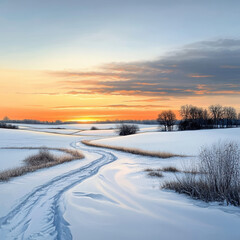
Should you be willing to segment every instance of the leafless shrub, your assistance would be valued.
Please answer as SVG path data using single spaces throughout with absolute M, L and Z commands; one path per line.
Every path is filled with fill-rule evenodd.
M 94 126 L 92 126 L 90 130 L 98 130 L 98 128 Z
M 117 133 L 121 136 L 134 134 L 138 132 L 139 130 L 139 129 L 138 125 L 130 124 L 122 124 L 119 126 L 118 127 Z
M 174 190 L 179 193 L 184 193 L 196 199 L 200 199 L 207 202 L 214 201 L 226 202 L 227 204 L 231 204 L 236 206 L 240 206 L 240 151 L 239 147 L 236 143 L 232 142 L 228 142 L 219 143 L 209 147 L 202 148 L 199 157 L 200 161 L 199 166 L 200 175 L 192 174 L 185 174 L 183 177 L 179 178 L 175 181 L 169 182 L 165 182 L 162 187 L 169 189 Z
M 171 131 L 176 121 L 176 117 L 175 113 L 171 110 L 166 110 L 168 111 L 162 111 L 158 116 L 157 120 L 160 125 L 164 125 L 165 131 L 167 131 L 167 127 L 169 131 Z

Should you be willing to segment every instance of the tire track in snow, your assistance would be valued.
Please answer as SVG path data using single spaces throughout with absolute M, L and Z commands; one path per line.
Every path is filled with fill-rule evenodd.
M 61 198 L 66 191 L 97 173 L 101 167 L 114 161 L 118 158 L 111 153 L 103 150 L 83 148 L 81 150 L 99 154 L 101 157 L 84 166 L 61 175 L 54 178 L 48 182 L 42 185 L 37 187 L 31 192 L 22 198 L 18 204 L 5 216 L 0 219 L 0 235 L 2 239 L 49 239 L 47 240 L 56 239 L 62 239 L 67 240 L 72 238 L 68 223 L 64 219 L 63 214 L 65 210 L 64 202 Z M 80 148 L 79 145 L 72 144 L 70 145 L 76 148 Z

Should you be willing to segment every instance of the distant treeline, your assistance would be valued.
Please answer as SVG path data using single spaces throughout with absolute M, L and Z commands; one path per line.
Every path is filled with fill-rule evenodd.
M 30 119 L 16 120 L 12 120 L 7 117 L 6 117 L 1 121 L 0 122 L 3 123 L 15 123 L 20 124 L 18 123 L 27 124 L 48 124 L 52 125 L 63 124 L 73 124 L 78 122 L 64 122 L 60 120 L 52 121 L 43 121 Z
M 171 110 L 163 111 L 160 113 L 157 120 L 160 125 L 164 125 L 165 129 L 170 131 L 173 129 L 173 125 L 177 124 L 179 130 L 190 130 L 205 129 L 231 127 L 238 127 L 240 124 L 240 114 L 237 115 L 236 109 L 232 107 L 228 107 L 217 104 L 218 105 L 212 105 L 207 108 L 209 109 L 203 109 L 203 108 L 191 105 L 185 105 L 180 108 L 179 112 L 182 119 L 177 122 L 175 113 Z
M 205 129 L 231 127 L 240 127 L 240 112 L 238 115 L 236 109 L 230 106 L 222 106 L 217 104 L 209 106 L 207 109 L 191 105 L 182 105 L 179 111 L 181 117 L 180 121 L 176 119 L 176 114 L 171 110 L 166 110 L 161 112 L 156 120 L 116 120 L 94 121 L 90 123 L 102 124 L 104 123 L 113 124 L 120 124 L 124 123 L 139 124 L 159 124 L 164 126 L 164 131 L 171 131 L 176 124 L 179 130 L 190 130 Z M 53 125 L 68 124 L 75 124 L 80 122 L 74 121 L 69 122 L 60 120 L 52 121 L 43 121 L 30 119 L 18 120 L 12 120 L 7 117 L 5 117 L 0 123 L 12 123 L 21 124 L 19 123 L 28 124 L 48 124 Z
M 115 124 L 120 123 L 118 124 L 127 123 L 143 124 L 150 124 L 148 125 L 154 124 L 158 124 L 158 121 L 154 119 L 155 120 L 113 120 L 97 121 L 93 123 L 100 123 L 98 124 L 107 123 L 109 124 L 114 123 L 112 124 L 117 123 Z
M 0 128 L 13 129 L 18 129 L 18 126 L 10 124 L 4 123 L 5 122 L 0 122 Z
M 20 124 L 18 123 L 27 124 L 47 124 L 52 125 L 69 124 L 79 124 L 79 122 L 75 121 L 63 121 L 59 120 L 53 121 L 43 121 L 30 119 L 18 120 L 12 120 L 7 117 L 4 118 L 4 119 L 0 121 L 0 122 L 5 123 L 15 123 Z M 108 123 L 108 124 L 115 123 L 127 123 L 146 124 L 158 124 L 157 120 L 107 120 L 103 121 L 94 121 L 90 123 L 94 123 L 99 124 Z

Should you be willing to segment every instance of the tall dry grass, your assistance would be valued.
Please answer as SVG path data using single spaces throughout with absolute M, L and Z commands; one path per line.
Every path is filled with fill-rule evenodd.
M 129 153 L 139 155 L 153 157 L 163 158 L 180 157 L 187 157 L 183 155 L 174 154 L 166 152 L 156 152 L 146 151 L 139 149 L 134 148 L 130 148 L 115 146 L 111 146 L 103 144 L 99 144 L 93 143 L 89 141 L 85 140 L 80 141 L 85 145 L 97 147 L 110 149 L 120 151 Z
M 8 181 L 10 178 L 20 176 L 26 174 L 26 173 L 35 171 L 39 169 L 46 168 L 60 164 L 70 161 L 84 158 L 83 154 L 77 150 L 62 148 L 50 148 L 42 147 L 37 154 L 34 154 L 30 156 L 25 159 L 24 160 L 25 165 L 21 167 L 18 167 L 1 172 L 0 173 L 0 181 Z M 58 156 L 51 153 L 50 152 L 49 150 L 53 150 L 60 151 L 66 153 L 68 154 L 66 155 Z M 10 147 L 12 148 L 4 148 L 7 149 L 38 149 L 40 148 L 27 148 L 29 147 L 14 148 Z

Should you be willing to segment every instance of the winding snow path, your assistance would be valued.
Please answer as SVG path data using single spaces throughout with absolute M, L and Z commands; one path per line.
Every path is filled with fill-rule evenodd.
M 99 158 L 84 166 L 56 177 L 42 185 L 39 186 L 22 198 L 16 206 L 5 216 L 0 219 L 0 233 L 1 239 L 49 239 L 47 240 L 56 239 L 62 239 L 67 240 L 72 238 L 68 225 L 63 216 L 65 207 L 61 197 L 66 191 L 88 178 L 89 178 L 97 173 L 101 167 L 114 161 L 118 158 L 111 153 L 103 150 L 84 148 L 80 149 L 92 153 L 96 153 L 100 155 Z M 71 145 L 76 148 L 80 148 L 80 145 L 72 144 Z

